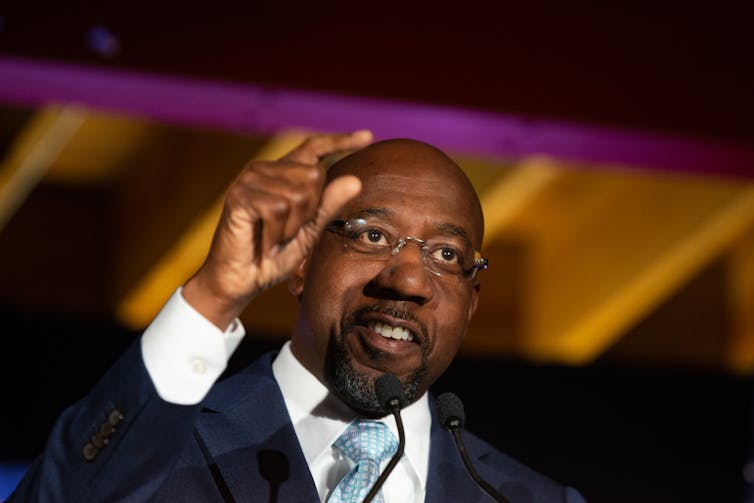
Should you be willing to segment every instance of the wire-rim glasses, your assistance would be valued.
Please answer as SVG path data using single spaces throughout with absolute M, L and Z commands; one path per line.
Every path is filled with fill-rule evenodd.
M 386 227 L 363 218 L 355 218 L 347 220 L 333 220 L 326 229 L 341 236 L 347 249 L 378 259 L 387 260 L 399 253 L 406 244 L 413 243 L 419 246 L 424 263 L 428 270 L 437 276 L 450 277 L 467 280 L 473 279 L 479 270 L 485 270 L 488 266 L 488 260 L 482 257 L 480 252 L 467 245 L 439 238 L 432 238 L 425 240 L 409 236 L 398 237 L 393 235 Z

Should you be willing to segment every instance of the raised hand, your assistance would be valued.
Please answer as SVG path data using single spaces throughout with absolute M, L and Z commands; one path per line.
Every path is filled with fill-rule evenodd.
M 326 175 L 320 160 L 330 155 L 361 148 L 371 143 L 372 135 L 368 130 L 344 134 L 328 134 L 312 136 L 278 161 L 254 161 L 246 165 L 227 191 L 223 211 L 207 258 L 196 274 L 183 286 L 183 297 L 197 310 L 216 325 L 224 330 L 255 296 L 285 279 L 312 249 L 325 227 L 345 203 L 357 195 L 361 188 L 361 182 L 355 176 L 342 176 L 325 185 Z

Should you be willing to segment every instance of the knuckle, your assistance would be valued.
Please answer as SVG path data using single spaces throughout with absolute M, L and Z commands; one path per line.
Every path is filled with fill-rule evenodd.
M 254 164 L 249 164 L 240 174 L 233 185 L 236 186 L 253 186 L 255 182 L 259 175 L 260 166 Z
M 299 207 L 306 206 L 310 199 L 306 193 L 300 191 L 296 191 L 290 194 L 290 201 L 292 206 Z
M 228 190 L 226 194 L 226 206 L 232 206 L 242 202 L 245 198 L 245 189 L 239 184 L 233 184 Z
M 283 217 L 287 215 L 290 211 L 291 206 L 289 200 L 285 198 L 281 197 L 271 197 L 267 203 L 266 207 L 267 206 L 271 214 L 276 217 Z
M 325 172 L 324 168 L 318 165 L 313 166 L 309 166 L 305 173 L 305 177 L 307 182 L 311 184 L 320 184 L 324 182 L 325 178 Z

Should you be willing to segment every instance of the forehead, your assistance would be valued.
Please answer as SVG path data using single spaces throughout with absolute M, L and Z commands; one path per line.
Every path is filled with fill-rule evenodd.
M 361 211 L 372 209 L 383 209 L 394 219 L 405 225 L 429 227 L 415 230 L 430 231 L 442 231 L 452 227 L 463 229 L 474 245 L 480 245 L 483 229 L 481 210 L 476 192 L 466 176 L 458 166 L 443 153 L 433 147 L 418 142 L 398 140 L 374 145 L 349 156 L 334 166 L 330 175 L 354 174 L 362 180 L 362 192 L 344 208 L 349 216 Z

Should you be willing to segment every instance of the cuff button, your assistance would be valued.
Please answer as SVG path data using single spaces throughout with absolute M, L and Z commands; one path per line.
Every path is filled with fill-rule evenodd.
M 191 363 L 191 369 L 194 374 L 203 375 L 207 372 L 207 364 L 205 360 L 199 358 L 195 358 Z

